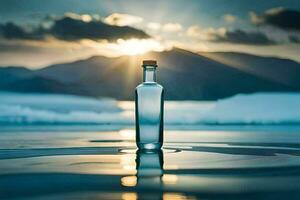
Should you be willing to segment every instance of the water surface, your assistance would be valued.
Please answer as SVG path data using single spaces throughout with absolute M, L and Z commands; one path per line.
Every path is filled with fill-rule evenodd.
M 109 131 L 101 130 L 76 131 L 60 128 L 56 129 L 22 128 L 11 128 L 2 129 L 0 136 L 0 199 L 76 199 L 80 198 L 93 199 L 224 199 L 286 199 L 300 199 L 300 151 L 299 127 L 291 126 L 280 127 L 276 126 L 263 128 L 254 126 L 246 128 L 229 128 L 204 130 L 169 130 L 165 131 L 165 141 L 163 151 L 136 151 L 133 129 L 125 129 Z

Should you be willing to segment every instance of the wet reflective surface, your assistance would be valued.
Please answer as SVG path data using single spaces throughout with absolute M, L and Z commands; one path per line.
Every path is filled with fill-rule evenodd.
M 127 200 L 136 199 L 300 199 L 300 130 L 282 129 L 278 130 L 274 129 L 257 131 L 253 130 L 193 131 L 166 131 L 164 148 L 159 151 L 139 151 L 135 149 L 134 131 L 129 129 L 108 132 L 40 131 L 9 131 L 1 132 L 0 137 L 0 199 L 123 199 Z

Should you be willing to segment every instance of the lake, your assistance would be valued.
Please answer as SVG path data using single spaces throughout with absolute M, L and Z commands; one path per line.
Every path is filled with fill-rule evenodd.
M 300 125 L 220 126 L 216 125 L 186 126 L 173 126 L 167 127 L 163 149 L 159 151 L 137 151 L 135 144 L 135 132 L 133 126 L 123 127 L 112 125 L 104 125 L 42 126 L 32 125 L 20 126 L 2 126 L 0 133 L 0 199 L 123 199 L 127 200 L 142 199 L 283 199 L 300 199 L 300 193 L 300 129 Z

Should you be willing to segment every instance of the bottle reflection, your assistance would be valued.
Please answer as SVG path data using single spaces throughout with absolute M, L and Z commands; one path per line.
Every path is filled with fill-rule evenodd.
M 163 193 L 157 191 L 161 191 L 162 186 L 163 166 L 163 154 L 162 150 L 158 149 L 160 150 L 138 150 L 137 152 L 136 163 L 137 175 L 136 173 L 137 179 L 137 187 L 144 190 L 157 188 L 156 192 L 150 193 L 149 192 L 146 194 L 141 191 L 137 194 L 139 194 L 139 199 L 151 199 L 153 200 L 158 199 L 162 199 Z
M 160 150 L 138 150 L 137 153 L 136 161 L 137 177 L 137 185 L 140 186 L 148 186 L 161 187 L 162 182 L 163 170 L 163 154 L 162 150 L 158 149 Z
M 121 185 L 128 187 L 134 187 L 134 193 L 123 193 L 122 199 L 126 200 L 149 199 L 153 200 L 160 199 L 158 200 L 188 199 L 183 194 L 177 193 L 164 192 L 165 186 L 172 185 L 176 184 L 178 179 L 176 175 L 170 174 L 164 174 L 164 168 L 163 170 L 164 160 L 163 151 L 159 149 L 160 150 L 149 150 L 141 149 L 136 151 L 136 172 L 135 176 L 126 176 L 121 179 Z

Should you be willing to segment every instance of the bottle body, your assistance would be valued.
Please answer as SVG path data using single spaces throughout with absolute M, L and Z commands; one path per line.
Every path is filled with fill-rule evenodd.
M 139 149 L 161 149 L 163 142 L 163 114 L 164 94 L 164 90 L 162 86 L 156 83 L 155 78 L 154 81 L 147 81 L 147 75 L 150 80 L 152 80 L 148 75 L 147 69 L 143 69 L 147 72 L 144 72 L 144 82 L 138 86 L 135 91 L 135 98 L 136 130 L 136 142 Z

